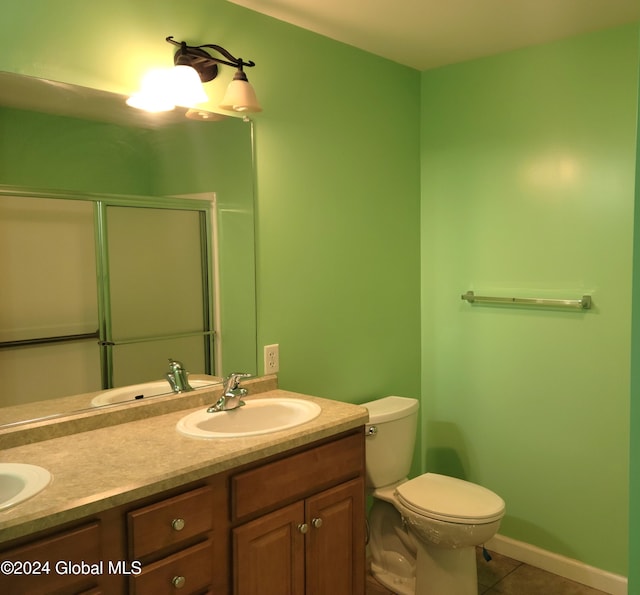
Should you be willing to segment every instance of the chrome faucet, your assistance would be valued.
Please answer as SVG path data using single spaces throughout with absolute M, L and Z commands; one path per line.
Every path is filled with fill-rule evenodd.
M 242 378 L 248 378 L 252 374 L 242 373 L 231 373 L 225 380 L 223 394 L 216 403 L 208 408 L 207 412 L 211 413 L 215 412 L 232 410 L 244 406 L 245 402 L 240 399 L 248 394 L 248 390 L 239 386 Z
M 188 373 L 184 368 L 181 362 L 169 358 L 169 372 L 165 375 L 174 393 L 178 393 L 190 391 L 194 390 L 189 384 L 187 377 Z

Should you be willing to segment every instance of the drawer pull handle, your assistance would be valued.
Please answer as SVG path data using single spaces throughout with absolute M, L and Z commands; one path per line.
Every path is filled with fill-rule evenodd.
M 185 523 L 184 519 L 180 518 L 176 518 L 175 520 L 174 518 L 171 524 L 172 528 L 176 531 L 180 531 L 185 528 Z
M 186 578 L 183 576 L 174 576 L 171 582 L 173 587 L 179 589 L 184 587 L 186 582 Z
M 316 518 L 312 519 L 312 524 L 314 528 L 318 529 L 323 526 L 323 522 L 321 518 Z
M 306 523 L 302 523 L 297 526 L 298 531 L 303 534 L 306 534 L 308 531 L 308 526 Z

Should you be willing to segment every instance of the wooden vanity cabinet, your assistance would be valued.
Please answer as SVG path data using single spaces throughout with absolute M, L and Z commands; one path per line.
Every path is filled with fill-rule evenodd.
M 0 573 L 0 593 L 56 595 L 179 595 L 364 595 L 365 569 L 364 454 L 364 432 L 360 429 L 232 470 L 83 519 L 63 528 L 51 528 L 36 535 L 0 545 L 0 562 L 49 561 L 50 572 L 25 576 Z M 102 565 L 101 573 L 65 571 L 64 565 L 54 572 L 57 561 Z
M 291 595 L 305 593 L 305 539 L 299 528 L 304 521 L 304 504 L 299 502 L 240 526 L 232 531 L 233 548 L 232 552 L 234 595 L 264 595 L 268 594 Z
M 129 592 L 133 595 L 168 595 L 178 592 L 185 595 L 203 593 L 210 589 L 223 593 L 227 588 L 227 568 L 216 567 L 220 556 L 216 557 L 216 548 L 225 555 L 228 531 L 225 481 L 223 476 L 216 476 L 210 479 L 210 484 L 130 511 L 126 515 L 129 560 L 139 565 L 141 571 L 131 576 L 129 582 Z
M 362 479 L 355 479 L 242 525 L 232 530 L 234 595 L 364 595 L 364 526 L 362 496 L 364 487 Z
M 0 594 L 71 594 L 102 593 L 101 584 L 103 552 L 101 522 L 95 521 L 4 551 L 0 555 L 3 567 L 0 576 Z
M 130 579 L 130 588 L 129 593 L 137 595 L 170 595 L 178 592 L 187 595 L 192 595 L 209 592 L 213 587 L 213 592 L 223 592 L 213 586 L 215 576 L 213 543 L 209 540 L 200 544 L 189 547 L 163 559 L 144 566 L 141 574 Z
M 305 520 L 309 527 L 306 537 L 305 563 L 307 594 L 342 595 L 364 595 L 365 571 L 365 561 L 364 546 L 365 540 L 364 481 L 361 477 L 335 487 L 305 501 Z
M 234 595 L 364 595 L 365 558 L 364 465 L 364 441 L 360 432 L 233 476 L 230 481 L 232 514 L 235 526 L 232 530 L 232 546 Z M 254 517 L 243 524 L 237 522 Z

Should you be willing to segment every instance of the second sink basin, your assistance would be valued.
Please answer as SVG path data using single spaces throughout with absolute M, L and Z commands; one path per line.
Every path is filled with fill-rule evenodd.
M 289 398 L 260 398 L 247 400 L 245 406 L 233 410 L 212 413 L 208 413 L 205 409 L 194 412 L 182 418 L 177 425 L 177 430 L 187 436 L 203 438 L 228 438 L 250 436 L 270 433 L 294 427 L 312 420 L 320 414 L 322 408 L 314 402 L 301 399 Z
M 14 463 L 0 463 L 0 511 L 20 503 L 29 498 L 37 494 L 47 486 L 51 480 L 51 476 L 50 472 L 43 468 L 35 465 Z

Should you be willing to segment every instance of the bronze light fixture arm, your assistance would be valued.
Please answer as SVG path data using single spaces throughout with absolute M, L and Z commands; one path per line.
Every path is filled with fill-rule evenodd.
M 218 74 L 218 64 L 222 64 L 235 67 L 242 72 L 243 67 L 252 67 L 256 64 L 252 61 L 245 61 L 232 55 L 229 51 L 219 45 L 211 44 L 206 44 L 198 46 L 190 46 L 184 42 L 177 42 L 172 36 L 168 36 L 166 41 L 180 48 L 174 56 L 174 63 L 177 65 L 187 65 L 193 67 L 199 74 L 202 82 L 207 82 L 213 80 Z M 212 56 L 202 48 L 212 49 L 222 55 L 225 59 Z

